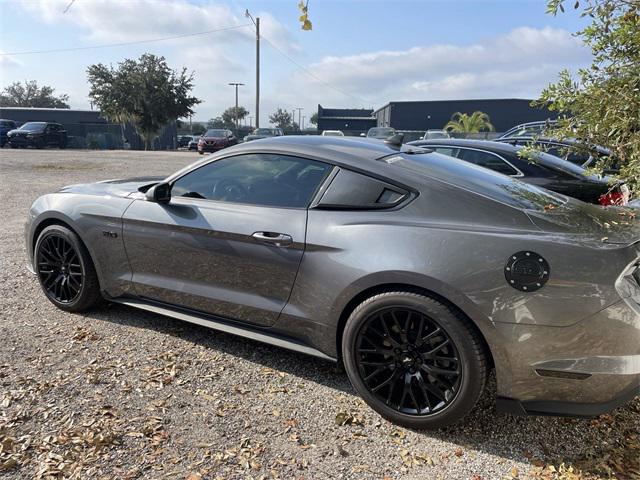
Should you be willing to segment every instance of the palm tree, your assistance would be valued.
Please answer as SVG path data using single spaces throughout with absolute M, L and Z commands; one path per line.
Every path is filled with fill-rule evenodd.
M 452 115 L 451 119 L 444 127 L 445 131 L 456 133 L 478 133 L 484 131 L 495 131 L 494 127 L 491 123 L 488 114 L 480 111 L 475 111 L 470 115 L 463 113 L 457 112 Z

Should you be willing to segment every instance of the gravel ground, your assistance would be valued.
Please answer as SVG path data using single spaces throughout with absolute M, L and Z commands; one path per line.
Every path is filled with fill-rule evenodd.
M 105 152 L 10 150 L 0 150 L 0 201 L 4 226 L 0 231 L 0 478 L 8 478 L 208 478 L 294 478 L 317 479 L 345 478 L 470 479 L 536 478 L 640 478 L 640 399 L 607 415 L 591 420 L 507 416 L 495 412 L 494 383 L 469 418 L 455 426 L 433 432 L 418 432 L 394 426 L 374 413 L 355 395 L 344 373 L 323 361 L 126 307 L 109 304 L 83 315 L 65 313 L 54 308 L 40 292 L 37 282 L 24 268 L 23 224 L 29 205 L 39 195 L 67 184 L 127 176 L 168 174 L 199 158 L 188 152 Z

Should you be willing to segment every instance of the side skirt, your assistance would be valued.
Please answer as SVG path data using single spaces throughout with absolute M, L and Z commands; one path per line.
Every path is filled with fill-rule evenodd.
M 199 325 L 216 330 L 294 351 L 313 356 L 336 363 L 335 359 L 314 348 L 294 340 L 268 333 L 262 332 L 247 326 L 231 322 L 214 316 L 148 300 L 120 297 L 118 298 L 109 298 L 109 301 L 148 311 Z

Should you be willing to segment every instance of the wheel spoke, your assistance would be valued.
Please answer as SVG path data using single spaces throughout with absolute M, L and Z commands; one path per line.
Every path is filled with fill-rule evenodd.
M 426 355 L 431 355 L 445 347 L 449 345 L 450 344 L 450 340 L 449 339 L 445 339 L 445 341 L 436 347 L 426 352 Z

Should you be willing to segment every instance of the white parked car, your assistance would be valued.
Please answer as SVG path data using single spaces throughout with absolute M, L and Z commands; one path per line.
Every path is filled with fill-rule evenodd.
M 322 132 L 322 136 L 344 136 L 344 134 L 342 131 L 338 130 L 325 130 Z
M 425 132 L 425 133 L 422 139 L 424 140 L 441 139 L 446 139 L 450 138 L 450 136 L 448 132 L 444 130 L 440 129 L 430 129 Z

